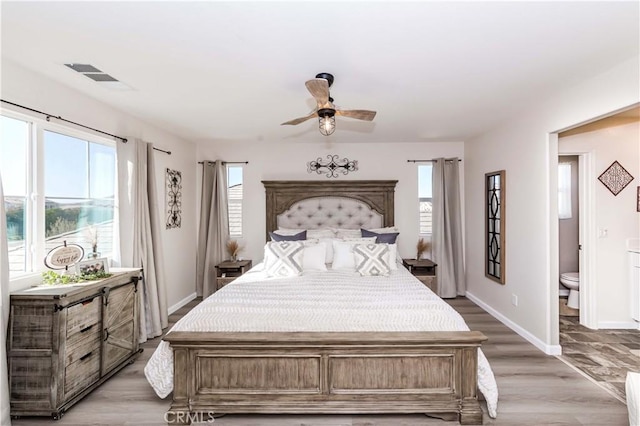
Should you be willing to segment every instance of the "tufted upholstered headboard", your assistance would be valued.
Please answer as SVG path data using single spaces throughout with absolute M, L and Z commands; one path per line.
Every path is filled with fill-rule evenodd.
M 266 193 L 266 222 L 267 240 L 269 240 L 269 232 L 275 231 L 278 227 L 308 229 L 334 227 L 350 229 L 386 227 L 394 225 L 394 193 L 397 180 L 373 180 L 359 181 L 342 181 L 263 181 Z

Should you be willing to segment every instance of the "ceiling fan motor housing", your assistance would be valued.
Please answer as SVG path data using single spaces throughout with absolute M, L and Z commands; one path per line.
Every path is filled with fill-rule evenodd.
M 336 110 L 332 108 L 322 108 L 318 110 L 317 113 L 319 117 L 333 117 L 335 114 Z
M 320 73 L 316 75 L 316 78 L 319 78 L 324 79 L 328 81 L 328 86 L 331 87 L 334 80 L 334 78 L 332 74 L 328 73 Z

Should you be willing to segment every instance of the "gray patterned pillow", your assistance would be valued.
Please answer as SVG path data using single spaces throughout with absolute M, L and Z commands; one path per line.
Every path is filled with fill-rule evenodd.
M 387 244 L 358 244 L 353 247 L 353 251 L 356 265 L 356 271 L 365 276 L 388 276 L 390 271 L 390 266 L 388 262 L 389 257 L 389 248 Z
M 283 277 L 300 275 L 302 271 L 302 266 L 304 243 L 299 241 L 284 241 L 280 242 L 270 242 L 265 245 L 265 269 L 268 276 Z

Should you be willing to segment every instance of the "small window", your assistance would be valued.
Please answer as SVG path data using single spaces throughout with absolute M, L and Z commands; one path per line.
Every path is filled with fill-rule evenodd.
M 419 229 L 420 235 L 432 235 L 432 172 L 433 166 L 430 162 L 429 164 L 422 164 L 418 166 L 419 217 Z
M 571 188 L 571 182 L 572 176 L 571 167 L 571 163 L 560 163 L 558 170 L 558 205 L 559 219 L 568 219 L 572 218 Z
M 229 228 L 231 238 L 241 238 L 243 232 L 242 227 L 243 211 L 243 170 L 242 166 L 234 165 L 227 165 L 228 193 L 228 206 Z

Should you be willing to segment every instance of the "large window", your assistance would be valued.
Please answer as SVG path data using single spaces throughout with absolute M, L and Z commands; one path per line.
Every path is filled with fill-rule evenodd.
M 243 213 L 242 209 L 243 203 L 243 170 L 242 166 L 228 164 L 227 167 L 228 189 L 228 208 L 229 224 L 230 238 L 241 238 L 243 234 L 242 229 L 242 221 Z
M 418 189 L 419 195 L 419 225 L 420 235 L 432 235 L 432 163 L 422 164 L 418 166 Z
M 115 143 L 71 130 L 66 131 L 49 123 L 0 115 L 0 123 L 2 127 L 0 145 L 0 169 L 3 178 L 9 242 L 10 276 L 14 278 L 27 273 L 43 270 L 43 258 L 50 249 L 65 242 L 81 245 L 87 254 L 95 249 L 104 257 L 112 256 L 113 247 L 113 227 L 116 173 Z

